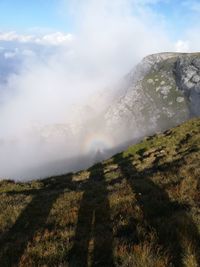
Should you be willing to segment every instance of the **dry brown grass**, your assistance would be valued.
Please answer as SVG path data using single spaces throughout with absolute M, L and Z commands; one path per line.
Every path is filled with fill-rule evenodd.
M 4 267 L 11 266 L 44 266 L 77 267 L 94 266 L 105 267 L 109 266 L 136 267 L 168 267 L 172 266 L 195 267 L 200 266 L 200 126 L 200 119 L 195 119 L 162 134 L 147 138 L 139 144 L 132 147 L 108 160 L 96 165 L 89 169 L 78 173 L 49 178 L 41 181 L 35 181 L 28 183 L 17 183 L 10 181 L 0 181 L 0 266 Z

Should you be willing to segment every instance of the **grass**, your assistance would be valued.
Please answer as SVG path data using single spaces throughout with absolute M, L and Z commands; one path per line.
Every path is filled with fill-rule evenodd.
M 0 181 L 0 266 L 6 267 L 11 266 L 45 266 L 76 267 L 95 266 L 104 267 L 108 266 L 137 267 L 167 267 L 171 266 L 196 267 L 200 266 L 200 158 L 200 119 L 194 119 L 166 132 L 147 138 L 139 144 L 130 147 L 125 151 L 84 171 L 27 183 L 21 183 L 10 181 Z

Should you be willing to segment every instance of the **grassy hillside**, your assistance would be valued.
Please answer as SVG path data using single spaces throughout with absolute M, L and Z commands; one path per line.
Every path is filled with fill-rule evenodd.
M 126 151 L 116 155 L 112 158 L 96 165 L 89 169 L 78 173 L 26 183 L 17 183 L 10 181 L 0 181 L 0 266 L 58 266 L 83 267 L 87 266 L 160 267 L 179 266 L 198 267 L 200 262 L 200 123 L 200 119 L 195 119 L 164 133 L 147 138 L 139 144 L 131 147 Z

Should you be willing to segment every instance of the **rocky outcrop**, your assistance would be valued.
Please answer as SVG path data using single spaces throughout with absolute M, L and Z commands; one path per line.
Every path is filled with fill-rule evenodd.
M 179 90 L 183 92 L 189 103 L 189 107 L 191 114 L 191 115 L 200 116 L 200 55 L 198 54 L 193 54 L 191 55 L 187 55 L 183 57 L 178 57 L 175 67 L 174 73 L 175 73 L 176 80 Z
M 199 95 L 200 81 L 199 71 L 200 63 L 200 54 L 159 53 L 161 54 L 151 55 L 143 59 L 141 63 L 133 69 L 125 79 L 127 80 L 126 87 L 121 95 L 109 109 L 105 116 L 107 127 L 115 129 L 115 133 L 118 134 L 123 140 L 123 136 L 130 138 L 140 137 L 150 133 L 170 128 L 185 121 L 193 115 L 199 115 L 200 99 Z

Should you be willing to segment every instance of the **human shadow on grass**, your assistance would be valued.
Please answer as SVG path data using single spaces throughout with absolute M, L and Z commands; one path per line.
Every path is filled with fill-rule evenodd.
M 90 173 L 90 176 L 88 181 L 83 189 L 84 190 L 82 198 L 80 205 L 74 241 L 74 244 L 69 256 L 69 266 L 79 266 L 84 267 L 88 266 L 89 261 L 92 264 L 89 266 L 110 267 L 114 266 L 113 259 L 113 243 L 112 228 L 110 216 L 110 208 L 108 198 L 108 193 L 106 187 L 106 183 L 104 177 L 103 165 L 100 163 L 89 169 Z
M 169 252 L 173 266 L 183 266 L 182 258 L 183 254 L 183 250 L 181 242 L 185 237 L 188 240 L 192 240 L 196 247 L 195 256 L 198 263 L 200 260 L 200 253 L 198 248 L 200 247 L 200 237 L 196 226 L 186 213 L 187 207 L 178 203 L 178 202 L 170 200 L 168 194 L 152 180 L 152 175 L 158 171 L 162 173 L 167 170 L 173 171 L 171 170 L 177 171 L 177 168 L 183 164 L 182 159 L 170 163 L 160 164 L 158 158 L 156 158 L 152 168 L 145 169 L 144 171 L 137 171 L 132 162 L 131 157 L 123 157 L 123 154 L 117 154 L 114 158 L 114 162 L 118 165 L 122 174 L 128 181 L 132 190 L 137 196 L 137 200 L 144 214 L 144 222 L 150 232 L 152 228 L 156 231 L 158 239 L 158 243 Z M 183 221 L 187 223 L 187 229 L 184 229 Z M 179 232 L 181 229 L 184 236 L 180 236 Z
M 53 205 L 57 199 L 63 192 L 67 188 L 72 189 L 73 185 L 71 181 L 72 179 L 72 175 L 67 175 L 60 177 L 54 178 L 50 178 L 43 181 L 43 188 L 24 191 L 12 191 L 9 193 L 10 195 L 17 194 L 21 194 L 29 196 L 32 196 L 32 200 L 24 209 L 21 213 L 12 227 L 5 233 L 0 237 L 0 266 L 5 267 L 18 265 L 23 254 L 29 242 L 33 241 L 34 234 L 39 230 L 43 230 L 45 226 L 47 219 Z

